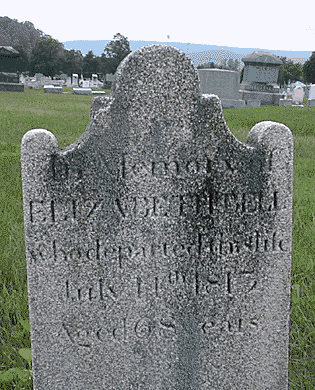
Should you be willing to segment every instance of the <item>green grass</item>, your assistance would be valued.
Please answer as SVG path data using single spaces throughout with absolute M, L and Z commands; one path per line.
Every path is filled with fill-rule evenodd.
M 32 380 L 30 346 L 30 335 L 24 238 L 20 154 L 21 137 L 30 129 L 41 128 L 49 130 L 56 136 L 60 147 L 66 146 L 78 139 L 85 130 L 89 121 L 89 112 L 93 96 L 43 94 L 43 90 L 29 90 L 25 89 L 25 93 L 0 92 L 0 213 L 1 217 L 0 232 L 0 390 L 17 389 L 32 389 Z M 224 115 L 229 128 L 240 141 L 245 142 L 252 126 L 261 121 L 269 120 L 283 123 L 290 128 L 294 136 L 293 240 L 292 267 L 292 303 L 291 307 L 290 338 L 289 390 L 306 390 L 315 389 L 315 258 L 314 254 L 315 242 L 315 107 L 307 107 L 305 98 L 305 108 L 291 107 L 265 106 L 260 108 L 224 109 Z

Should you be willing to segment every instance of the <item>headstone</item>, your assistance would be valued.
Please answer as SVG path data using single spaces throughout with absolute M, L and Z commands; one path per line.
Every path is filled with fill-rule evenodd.
M 44 92 L 45 93 L 51 92 L 49 91 L 54 89 L 54 86 L 52 85 L 45 85 L 43 86 Z
M 59 86 L 63 85 L 63 80 L 53 80 L 52 83 L 52 85 L 56 86 L 60 87 Z
M 279 106 L 292 106 L 292 99 L 288 99 L 284 98 L 285 99 L 280 99 L 279 102 Z
M 40 83 L 42 86 L 47 85 L 52 85 L 53 81 L 52 81 L 50 76 L 48 77 L 42 77 L 40 81 Z
M 248 100 L 246 103 L 247 107 L 252 107 L 252 108 L 256 107 L 257 108 L 261 107 L 261 105 L 260 101 L 254 101 Z
M 106 95 L 106 92 L 104 91 L 92 91 L 91 93 L 94 95 L 99 95 L 97 94 L 102 95 Z
M 72 74 L 72 84 L 76 86 L 78 86 L 78 74 Z
M 0 46 L 0 92 L 24 92 L 24 85 L 19 82 L 19 76 L 17 72 L 19 67 L 19 61 L 20 53 L 11 46 Z
M 25 88 L 30 89 L 35 89 L 37 90 L 41 88 L 41 83 L 40 81 L 36 81 L 36 79 L 34 80 L 26 81 L 24 82 Z
M 309 93 L 309 99 L 315 99 L 315 84 L 311 84 L 310 86 Z
M 247 55 L 242 60 L 245 65 L 243 75 L 243 80 L 240 86 L 241 99 L 246 100 L 251 100 L 260 101 L 262 105 L 278 105 L 280 97 L 279 88 L 277 84 L 279 70 L 283 62 L 275 55 L 273 53 L 261 51 L 257 51 Z
M 90 88 L 73 88 L 73 94 L 88 95 L 92 94 L 92 89 Z
M 114 80 L 114 74 L 107 74 L 106 73 L 105 78 L 103 85 L 104 88 L 109 89 L 111 88 L 113 80 Z
M 223 108 L 245 108 L 245 101 L 240 99 L 240 95 L 239 91 L 240 87 L 240 73 L 237 71 L 218 69 L 198 69 L 198 72 L 200 80 L 200 85 L 201 93 L 206 94 L 215 94 L 220 98 Z
M 309 93 L 310 87 L 309 85 L 305 85 L 303 88 L 304 92 L 304 98 L 308 99 L 309 97 Z
M 63 91 L 62 87 L 58 86 L 50 85 L 45 85 L 44 88 L 44 93 L 49 93 L 62 94 L 63 92 Z
M 91 83 L 87 80 L 84 80 L 82 83 L 82 87 L 85 88 L 89 88 L 89 83 Z
M 41 73 L 35 73 L 35 75 L 36 81 L 40 81 L 41 79 L 44 75 Z
M 310 85 L 308 101 L 308 105 L 313 106 L 315 106 L 315 85 Z
M 0 82 L 3 83 L 18 84 L 19 82 L 19 77 L 17 73 L 14 73 L 0 72 Z M 1 61 L 1 56 L 0 59 Z
M 88 86 L 96 88 L 100 85 L 99 84 L 98 75 L 96 74 L 92 74 L 92 80 L 90 81 L 90 85 Z
M 9 73 L 15 73 L 18 78 L 16 71 L 17 72 L 19 68 L 19 61 L 20 53 L 15 49 L 11 46 L 0 46 L 0 72 Z
M 246 145 L 237 140 L 226 125 L 219 98 L 214 95 L 200 95 L 198 74 L 185 53 L 171 46 L 153 45 L 138 49 L 127 56 L 118 67 L 111 95 L 98 102 L 87 129 L 80 139 L 70 146 L 60 149 L 56 138 L 51 132 L 41 129 L 32 130 L 23 135 L 21 152 L 24 218 L 34 383 L 34 390 L 76 389 L 81 390 L 159 389 L 186 390 L 191 389 L 286 390 L 288 386 L 288 371 L 292 214 L 293 137 L 288 127 L 276 122 L 261 122 L 252 127 Z
M 302 87 L 301 86 L 297 86 L 293 91 L 292 96 L 294 106 L 295 105 L 301 105 L 303 104 L 304 92 Z

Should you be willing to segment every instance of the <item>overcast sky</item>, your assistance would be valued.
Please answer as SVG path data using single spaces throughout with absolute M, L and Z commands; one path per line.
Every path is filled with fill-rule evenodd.
M 76 40 L 112 40 L 114 35 L 118 32 L 127 37 L 129 41 L 134 40 L 165 42 L 169 39 L 172 42 L 192 43 L 245 48 L 250 47 L 265 50 L 315 51 L 315 23 L 314 12 L 300 12 L 296 3 L 290 8 L 290 2 L 281 0 L 267 0 L 261 1 L 249 0 L 235 1 L 227 0 L 223 1 L 199 0 L 184 2 L 165 0 L 151 2 L 140 0 L 101 1 L 97 0 L 86 2 L 58 0 L 47 2 L 40 0 L 30 0 L 23 2 L 8 1 L 2 2 L 0 10 L 2 16 L 7 16 L 20 22 L 28 20 L 37 28 L 61 42 Z M 303 9 L 314 4 L 312 0 L 306 0 L 303 4 Z

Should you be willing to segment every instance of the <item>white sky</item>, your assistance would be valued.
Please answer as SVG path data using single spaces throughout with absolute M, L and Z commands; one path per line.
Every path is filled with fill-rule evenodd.
M 96 0 L 89 2 L 57 0 L 47 2 L 40 0 L 30 0 L 24 2 L 6 1 L 1 4 L 1 16 L 7 16 L 20 22 L 28 20 L 37 28 L 61 42 L 76 40 L 112 40 L 114 36 L 118 32 L 127 37 L 129 41 L 136 40 L 166 42 L 168 34 L 171 42 L 193 43 L 244 48 L 254 48 L 265 50 L 315 51 L 315 23 L 314 12 L 304 12 L 307 8 L 315 10 L 313 0 L 306 0 L 300 14 L 298 4 L 287 0 L 244 0 L 240 1 L 232 0 L 198 0 L 185 2 L 181 1 L 160 0 L 152 3 L 145 0 L 132 0 L 105 1 Z

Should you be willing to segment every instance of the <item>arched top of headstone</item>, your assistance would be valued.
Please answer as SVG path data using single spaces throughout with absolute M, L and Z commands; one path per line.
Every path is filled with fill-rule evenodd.
M 158 107 L 167 100 L 169 106 L 176 104 L 177 108 L 186 107 L 194 99 L 199 95 L 199 78 L 190 59 L 180 50 L 174 47 L 165 45 L 148 45 L 133 52 L 126 57 L 117 68 L 112 86 L 113 97 L 124 105 L 128 104 L 129 107 L 137 108 L 137 105 L 148 100 L 151 110 L 152 100 L 156 101 Z
M 99 140 L 94 147 L 100 148 L 111 143 L 110 149 L 117 147 L 125 149 L 129 154 L 133 149 L 137 154 L 139 150 L 145 151 L 151 149 L 155 155 L 175 154 L 180 149 L 192 148 L 195 141 L 205 147 L 207 143 L 215 145 L 219 140 L 225 139 L 228 143 L 239 143 L 229 130 L 224 119 L 220 99 L 215 95 L 201 95 L 199 76 L 190 59 L 186 57 L 184 52 L 174 47 L 163 45 L 149 45 L 129 54 L 121 63 L 116 71 L 112 87 L 112 94 L 108 97 L 99 97 L 94 99 L 92 104 L 90 126 L 79 141 L 82 148 L 85 142 L 99 136 Z M 72 145 L 66 150 L 72 149 L 76 145 Z M 107 142 L 103 142 L 105 136 Z

